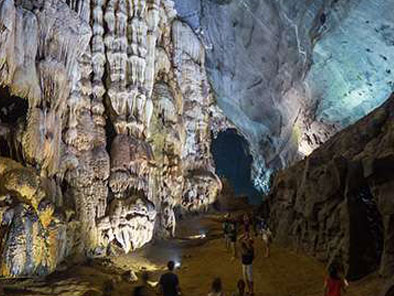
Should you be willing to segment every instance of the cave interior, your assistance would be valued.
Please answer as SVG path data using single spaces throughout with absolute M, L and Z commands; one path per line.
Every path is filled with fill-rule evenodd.
M 247 295 L 300 296 L 320 296 L 324 278 L 344 286 L 349 282 L 348 293 L 352 296 L 393 296 L 394 252 L 394 0 L 321 0 L 317 1 L 225 0 L 0 0 L 0 295 L 115 296 L 129 294 L 147 275 L 152 280 L 142 283 L 147 289 L 158 284 L 169 259 L 174 261 L 186 295 L 206 295 L 213 278 L 219 276 L 226 296 L 232 294 L 240 277 L 247 282 Z M 253 247 L 258 255 L 253 259 L 254 293 L 251 272 L 243 272 L 246 250 Z M 234 223 L 236 231 L 227 242 L 227 224 Z

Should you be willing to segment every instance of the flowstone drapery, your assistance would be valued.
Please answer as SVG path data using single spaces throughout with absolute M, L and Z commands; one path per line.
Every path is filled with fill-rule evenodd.
M 64 1 L 60 0 L 26 1 L 2 0 L 0 6 L 0 83 L 4 88 L 1 93 L 9 100 L 17 98 L 28 101 L 27 115 L 18 118 L 18 137 L 10 137 L 10 126 L 0 120 L 1 136 L 12 147 L 20 145 L 21 153 L 0 154 L 11 158 L 1 158 L 0 210 L 2 221 L 1 234 L 1 274 L 5 276 L 25 276 L 50 273 L 63 258 L 74 254 L 105 255 L 113 243 L 128 253 L 150 241 L 154 234 L 164 237 L 173 236 L 176 224 L 174 209 L 178 206 L 183 211 L 204 209 L 214 202 L 220 186 L 209 151 L 211 132 L 211 118 L 207 111 L 213 104 L 204 68 L 204 50 L 199 39 L 187 25 L 177 20 L 173 2 L 168 0 L 98 0 Z M 12 108 L 7 105 L 6 112 L 13 112 Z

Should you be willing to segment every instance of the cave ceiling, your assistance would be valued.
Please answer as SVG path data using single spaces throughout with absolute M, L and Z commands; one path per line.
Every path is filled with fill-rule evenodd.
M 394 72 L 394 28 L 392 17 L 394 2 L 386 0 L 319 0 L 313 1 L 254 0 L 0 0 L 0 220 L 2 224 L 0 236 L 1 277 L 44 275 L 52 272 L 63 259 L 75 255 L 100 256 L 134 251 L 156 238 L 174 237 L 177 215 L 207 211 L 217 200 L 223 184 L 215 172 L 215 163 L 210 149 L 213 138 L 226 129 L 233 128 L 248 141 L 249 153 L 253 158 L 252 169 L 254 185 L 263 190 L 269 190 L 269 177 L 273 171 L 289 165 L 309 154 L 339 131 L 362 117 L 383 102 L 393 90 Z
M 214 0 L 177 0 L 175 5 L 179 15 L 198 33 L 206 48 L 208 76 L 217 97 L 218 104 L 225 114 L 250 141 L 255 157 L 255 178 L 263 177 L 267 168 L 283 167 L 310 153 L 334 134 L 367 114 L 386 100 L 394 88 L 394 27 L 391 12 L 394 8 L 394 2 L 385 0 L 346 0 L 342 1 L 332 0 L 309 1 L 233 0 L 222 1 Z

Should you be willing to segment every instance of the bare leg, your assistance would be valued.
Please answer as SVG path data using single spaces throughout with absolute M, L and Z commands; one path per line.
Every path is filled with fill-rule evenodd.
M 233 254 L 233 255 L 234 260 L 237 256 L 237 247 L 236 242 L 232 242 Z
M 242 270 L 244 282 L 246 283 L 247 287 L 247 291 L 249 294 L 250 290 L 250 286 L 249 279 L 247 273 L 246 268 L 243 264 L 242 266 Z
M 254 288 L 253 281 L 250 281 L 249 284 L 250 287 L 249 290 L 250 295 L 254 295 Z

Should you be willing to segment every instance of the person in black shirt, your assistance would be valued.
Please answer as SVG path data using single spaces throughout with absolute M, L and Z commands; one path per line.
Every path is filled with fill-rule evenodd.
M 255 258 L 255 254 L 252 240 L 247 238 L 242 241 L 242 257 L 241 255 L 242 267 L 243 275 L 244 279 L 247 284 L 249 295 L 253 295 L 254 291 L 253 290 L 253 278 L 252 265 Z
M 159 282 L 160 295 L 165 296 L 175 296 L 180 295 L 180 291 L 179 284 L 178 276 L 174 273 L 174 269 L 175 265 L 174 261 L 169 261 L 167 265 L 168 269 L 168 272 L 162 275 Z
M 228 235 L 233 252 L 233 258 L 234 260 L 237 256 L 237 244 L 236 246 L 237 240 L 237 234 L 238 232 L 237 227 L 237 223 L 235 219 L 231 219 L 230 221 L 229 219 L 228 230 Z
M 149 288 L 148 284 L 149 276 L 147 272 L 143 272 L 141 277 L 142 283 L 142 285 L 138 286 L 134 289 L 133 296 L 152 296 L 154 295 L 153 291 Z
M 223 222 L 222 229 L 223 227 L 223 232 L 225 243 L 226 249 L 229 250 L 230 248 L 230 239 L 229 235 L 230 229 L 230 215 L 228 214 L 226 214 L 225 219 Z

